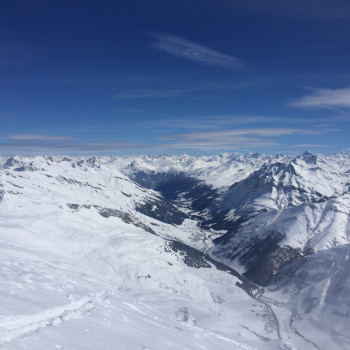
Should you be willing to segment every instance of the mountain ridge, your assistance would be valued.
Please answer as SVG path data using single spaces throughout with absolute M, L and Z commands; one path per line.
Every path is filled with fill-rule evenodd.
M 128 289 L 152 302 L 147 293 L 155 293 L 160 297 L 153 304 L 164 323 L 167 314 L 175 315 L 171 322 L 186 322 L 185 338 L 193 334 L 192 324 L 204 333 L 198 346 L 207 346 L 204 339 L 210 334 L 231 340 L 215 342 L 224 349 L 241 344 L 252 348 L 267 349 L 344 349 L 350 342 L 346 332 L 350 311 L 339 304 L 348 302 L 344 294 L 336 295 L 338 287 L 343 291 L 350 287 L 348 261 L 350 201 L 350 156 L 346 154 L 328 156 L 306 153 L 299 156 L 275 156 L 226 154 L 212 157 L 173 156 L 111 157 L 78 157 L 56 156 L 3 158 L 0 168 L 0 242 L 5 260 L 16 274 L 5 276 L 14 294 L 3 294 L 14 310 L 23 304 L 15 297 L 22 294 L 27 309 L 32 307 L 31 286 L 43 288 L 35 270 L 47 271 L 42 296 L 52 306 L 57 305 L 44 291 L 55 284 L 50 275 L 53 265 L 64 286 L 65 279 L 72 281 L 70 292 L 77 296 L 103 285 L 113 297 L 110 301 L 116 308 L 113 288 L 123 291 L 122 298 L 128 300 Z M 75 287 L 78 278 L 67 268 L 73 260 L 77 266 L 84 282 L 81 288 Z M 0 341 L 11 338 L 15 347 L 23 342 L 6 326 L 7 334 L 0 333 Z M 20 259 L 25 259 L 32 276 L 30 285 L 22 277 Z M 73 313 L 82 322 L 88 322 L 84 312 Z M 140 318 L 136 318 L 140 328 L 151 331 Z M 2 314 L 12 317 L 11 310 L 3 306 Z M 230 319 L 230 313 L 237 315 L 242 324 Z M 334 320 L 327 331 L 326 317 Z M 164 301 L 177 296 L 175 305 Z M 247 312 L 249 308 L 257 311 L 254 317 Z M 23 344 L 33 337 L 26 333 Z M 108 315 L 103 308 L 95 314 Z M 314 285 L 304 276 L 313 276 Z M 185 348 L 192 347 L 183 339 Z M 100 326 L 101 332 L 107 332 L 107 328 Z M 324 340 L 319 341 L 321 328 Z M 173 347 L 177 342 L 171 334 Z M 60 299 L 58 288 L 54 294 Z M 240 328 L 235 334 L 229 330 Z M 129 308 L 128 316 L 134 315 Z M 291 325 L 283 329 L 282 324 Z

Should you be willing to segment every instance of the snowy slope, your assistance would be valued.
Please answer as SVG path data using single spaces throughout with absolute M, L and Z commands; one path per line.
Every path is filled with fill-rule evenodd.
M 319 251 L 350 243 L 350 195 L 346 194 L 335 199 L 320 203 L 303 204 L 285 209 L 277 210 L 262 214 L 244 223 L 235 231 L 220 238 L 221 242 L 214 247 L 212 253 L 228 261 L 237 259 L 250 270 L 257 268 L 260 274 L 264 268 L 270 268 L 272 275 L 284 261 L 275 262 L 274 266 L 266 266 L 261 262 L 266 261 L 267 265 L 272 263 L 267 258 L 277 258 L 274 254 L 278 252 L 282 252 L 283 248 L 288 247 L 291 257 L 309 255 Z
M 350 285 L 350 244 L 344 245 L 320 251 L 305 258 L 293 261 L 283 267 L 279 272 L 278 281 L 269 287 L 273 292 L 266 293 L 264 297 L 270 296 L 280 305 L 285 305 L 294 312 L 284 322 L 290 322 L 292 327 L 303 336 L 307 336 L 310 342 L 318 345 L 324 349 L 344 350 L 350 348 L 350 338 L 349 334 L 350 320 L 350 297 L 349 293 Z
M 349 243 L 350 190 L 350 159 L 347 155 L 325 156 L 314 156 L 308 152 L 285 163 L 277 163 L 263 166 L 244 180 L 235 184 L 223 195 L 222 199 L 212 211 L 214 215 L 218 212 L 225 216 L 223 221 L 228 229 L 227 233 L 216 240 L 216 245 L 211 252 L 227 263 L 234 262 L 242 264 L 250 277 L 257 282 L 267 284 L 282 264 L 292 259 L 337 246 Z
M 299 157 L 226 154 L 210 157 L 171 156 L 149 157 L 99 157 L 68 158 L 64 156 L 3 159 L 0 171 L 0 267 L 0 347 L 7 349 L 116 349 L 299 349 L 346 349 L 350 342 L 347 332 L 350 318 L 348 307 L 349 270 L 350 158 L 347 154 L 327 156 L 305 153 Z M 207 254 L 245 274 L 246 278 L 211 259 Z M 154 186 L 142 186 L 140 179 L 152 181 L 160 192 L 153 190 Z M 246 277 L 263 286 L 264 290 L 251 283 Z M 215 232 L 210 226 L 223 229 Z
M 251 217 L 272 210 L 281 209 L 299 205 L 305 203 L 314 203 L 321 202 L 338 197 L 350 191 L 350 157 L 338 155 L 334 156 L 313 155 L 310 153 L 306 152 L 302 155 L 284 162 L 278 162 L 264 165 L 245 179 L 232 185 L 229 190 L 222 194 L 221 198 L 214 211 L 222 212 L 226 214 L 226 220 L 234 222 L 242 218 L 244 222 Z
M 140 213 L 136 209 L 139 202 L 154 200 L 155 206 L 160 197 L 154 191 L 143 189 L 114 169 L 95 160 L 80 162 L 37 157 L 33 159 L 11 158 L 0 171 L 0 180 L 3 196 L 0 206 L 0 250 L 1 267 L 0 346 L 5 349 L 27 348 L 32 349 L 104 349 L 199 349 L 263 349 L 278 348 L 280 342 L 265 305 L 257 301 L 236 285 L 238 278 L 217 268 L 202 255 L 187 257 L 185 251 L 168 239 L 184 235 L 183 230 Z M 262 339 L 270 339 L 268 347 Z M 192 226 L 187 226 L 186 236 Z M 200 229 L 193 228 L 198 235 Z
M 234 266 L 255 282 L 266 287 L 265 293 L 260 299 L 268 302 L 273 305 L 280 322 L 290 325 L 286 334 L 290 335 L 290 331 L 308 339 L 309 344 L 322 349 L 348 349 L 350 341 L 347 330 L 350 324 L 350 313 L 348 296 L 350 269 L 348 261 L 350 233 L 350 199 L 349 182 L 350 168 L 348 155 L 324 156 L 306 153 L 288 162 L 266 165 L 241 182 L 235 184 L 224 194 L 223 199 L 216 209 L 225 213 L 226 227 L 230 228 L 226 234 L 216 240 L 216 246 L 211 249 L 212 255 L 229 265 Z

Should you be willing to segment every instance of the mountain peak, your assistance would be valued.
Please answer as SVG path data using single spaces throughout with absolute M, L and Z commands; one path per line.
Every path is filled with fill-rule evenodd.
M 302 154 L 302 156 L 312 156 L 313 154 L 307 150 L 303 152 L 305 153 Z
M 317 156 L 308 151 L 306 151 L 300 156 L 296 158 L 301 159 L 306 163 L 309 164 L 316 164 L 317 160 Z

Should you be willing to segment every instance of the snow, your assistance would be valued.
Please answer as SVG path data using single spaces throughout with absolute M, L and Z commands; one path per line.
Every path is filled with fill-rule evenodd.
M 300 157 L 226 154 L 206 157 L 177 156 L 101 157 L 66 158 L 62 156 L 2 159 L 0 170 L 0 341 L 0 347 L 6 349 L 165 349 L 292 349 L 305 350 L 318 348 L 339 350 L 350 347 L 348 331 L 350 325 L 349 274 L 350 157 L 345 154 L 330 156 L 304 154 Z M 165 223 L 140 213 L 136 207 L 143 203 L 152 203 L 150 208 L 154 213 L 164 199 L 158 192 L 143 188 L 127 176 L 141 170 L 153 172 L 183 172 L 219 189 L 221 201 L 216 208 L 207 208 L 208 214 L 225 209 L 227 221 L 235 221 L 248 211 L 262 211 L 248 218 L 235 234 L 216 244 L 213 240 L 226 232 L 200 228 L 196 219 L 189 216 L 179 225 Z M 277 230 L 282 234 L 277 246 L 290 247 L 300 252 L 301 257 L 281 266 L 274 281 L 263 291 L 259 289 L 247 292 L 238 286 L 239 278 L 214 266 L 195 268 L 187 263 L 183 252 L 171 249 L 171 242 L 175 240 L 210 254 L 243 273 L 246 268 L 238 259 L 231 260 L 226 257 L 233 250 L 245 252 Z M 189 208 L 183 208 L 179 200 L 177 209 L 191 215 Z
M 349 348 L 350 344 L 349 330 L 350 324 L 350 302 L 349 298 L 350 278 L 349 270 L 350 266 L 347 257 L 350 251 L 350 245 L 348 244 L 342 246 L 320 251 L 308 257 L 298 269 L 296 274 L 291 275 L 288 270 L 295 270 L 293 264 L 284 268 L 281 273 L 283 278 L 273 287 L 274 292 L 266 294 L 271 296 L 276 300 L 284 302 L 289 308 L 294 310 L 293 325 L 301 334 L 307 335 L 310 340 L 320 345 L 322 349 L 332 349 L 339 350 Z
M 213 267 L 196 269 L 185 264 L 181 254 L 170 249 L 167 241 L 170 237 L 198 235 L 201 231 L 188 219 L 186 223 L 187 232 L 178 227 L 160 222 L 136 212 L 135 205 L 141 201 L 159 198 L 155 192 L 141 188 L 109 165 L 91 168 L 90 164 L 72 167 L 70 162 L 52 161 L 37 157 L 32 160 L 20 159 L 26 165 L 31 164 L 36 170 L 15 171 L 13 166 L 0 169 L 0 179 L 4 194 L 0 207 L 0 295 L 2 302 L 0 306 L 0 343 L 4 349 L 82 349 L 158 349 L 269 349 L 253 332 L 270 338 L 277 348 L 278 341 L 274 330 L 266 334 L 264 318 L 246 310 L 260 309 L 262 316 L 264 309 L 242 289 L 236 286 L 237 278 Z M 152 226 L 158 235 L 152 234 L 118 217 L 104 217 L 99 214 L 98 207 L 106 207 L 123 211 L 146 225 L 157 224 Z
M 284 237 L 279 243 L 280 247 L 287 246 L 306 252 L 310 248 L 315 252 L 333 247 L 350 243 L 350 228 L 349 224 L 350 210 L 350 195 L 346 194 L 337 198 L 321 203 L 296 205 L 286 209 L 271 211 L 251 219 L 243 225 L 238 233 L 231 239 L 229 244 L 226 244 L 228 250 L 231 246 L 240 247 L 248 247 L 253 238 L 265 239 L 273 232 L 278 232 Z M 222 247 L 214 249 L 224 249 Z
M 195 157 L 187 155 L 178 156 L 164 155 L 156 157 L 150 156 L 143 156 L 131 158 L 116 158 L 111 162 L 125 174 L 131 174 L 138 171 L 161 173 L 163 172 L 168 173 L 179 173 L 183 172 L 190 176 L 197 178 L 216 188 L 227 187 L 245 178 L 254 171 L 260 168 L 264 163 L 268 163 L 276 161 L 280 159 L 288 159 L 288 157 L 279 155 L 273 156 L 267 156 L 259 154 L 250 154 L 242 155 L 235 153 L 231 154 L 226 153 L 214 156 L 203 156 Z
M 228 220 L 236 220 L 241 216 L 251 212 L 263 210 L 267 211 L 286 208 L 299 205 L 305 203 L 326 201 L 341 196 L 349 191 L 350 157 L 339 162 L 337 157 L 331 156 L 324 156 L 318 155 L 316 164 L 307 162 L 302 158 L 298 157 L 282 162 L 273 163 L 264 165 L 242 181 L 236 183 L 227 191 L 223 193 L 218 210 L 231 210 L 235 209 L 234 215 L 229 215 Z

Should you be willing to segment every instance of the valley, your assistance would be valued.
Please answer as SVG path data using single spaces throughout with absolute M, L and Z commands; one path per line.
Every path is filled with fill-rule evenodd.
M 328 156 L 305 153 L 299 156 L 247 154 L 227 154 L 203 157 L 182 156 L 98 157 L 17 157 L 1 159 L 0 176 L 0 252 L 1 266 L 0 347 L 7 349 L 162 349 L 166 347 L 172 349 L 349 349 L 350 300 L 347 292 L 350 286 L 350 224 L 350 156 L 344 153 Z

